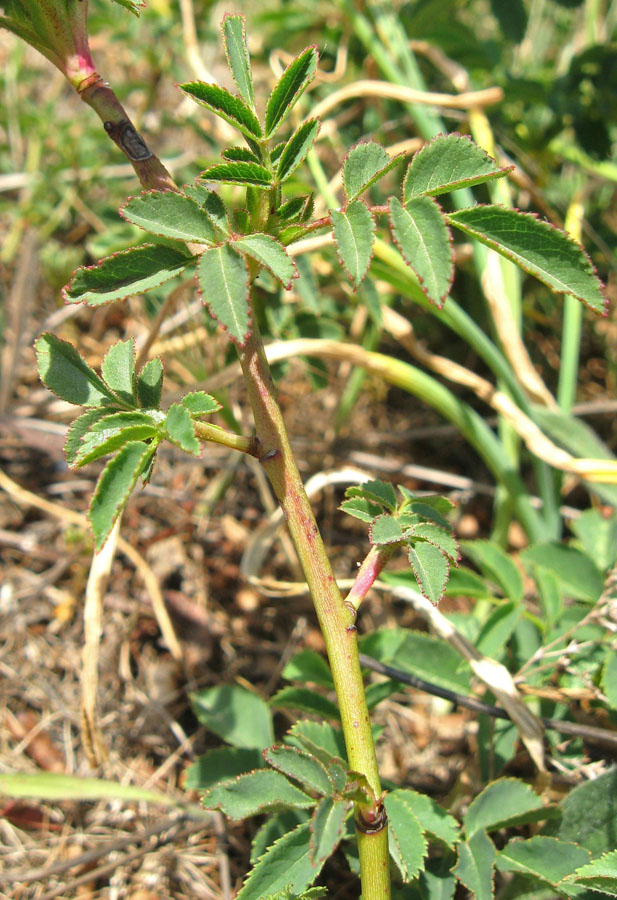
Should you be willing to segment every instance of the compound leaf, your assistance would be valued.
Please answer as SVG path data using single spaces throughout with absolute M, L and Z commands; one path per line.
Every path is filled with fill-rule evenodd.
M 408 548 L 408 557 L 421 591 L 425 597 L 436 605 L 443 595 L 448 580 L 449 562 L 442 552 L 432 544 L 427 542 L 419 542 Z
M 453 872 L 456 876 L 477 900 L 493 900 L 493 868 L 496 856 L 495 846 L 484 831 L 477 831 L 469 841 L 458 843 L 458 860 Z
M 547 814 L 541 798 L 524 782 L 510 778 L 503 778 L 489 784 L 470 804 L 464 818 L 465 829 L 469 837 L 479 830 L 491 831 L 504 827 L 510 827 L 544 818 Z
M 206 182 L 219 182 L 244 186 L 248 185 L 263 188 L 269 188 L 272 183 L 273 175 L 262 165 L 255 162 L 245 162 L 239 161 L 218 164 L 210 167 L 200 174 L 201 179 Z
M 94 536 L 96 550 L 100 550 L 108 536 L 114 523 L 127 501 L 139 476 L 143 472 L 154 453 L 154 449 L 140 441 L 131 441 L 123 446 L 112 460 L 108 462 L 99 479 L 91 501 L 88 516 Z
M 282 245 L 276 239 L 269 235 L 256 232 L 233 241 L 233 246 L 252 257 L 268 269 L 281 283 L 285 289 L 290 289 L 292 280 L 298 277 L 298 272 L 295 264 Z
M 249 106 L 254 110 L 254 93 L 250 58 L 246 38 L 244 17 L 240 15 L 225 14 L 222 21 L 222 30 L 226 55 L 230 70 L 240 93 Z
M 286 777 L 278 772 L 259 768 L 257 771 L 238 776 L 235 780 L 216 784 L 208 790 L 202 799 L 203 806 L 210 809 L 219 808 L 229 817 L 236 820 L 283 807 L 303 809 L 315 806 L 315 801 L 301 790 L 290 783 Z
M 265 115 L 265 135 L 268 139 L 275 133 L 286 117 L 291 109 L 313 78 L 316 70 L 318 59 L 318 54 L 316 46 L 309 46 L 297 57 L 287 67 L 273 90 L 267 103 Z
M 235 127 L 250 138 L 257 139 L 262 138 L 262 130 L 258 118 L 249 106 L 240 98 L 218 85 L 197 81 L 180 84 L 181 90 L 193 99 Z
M 345 820 L 351 807 L 351 802 L 331 797 L 323 797 L 315 808 L 310 824 L 311 836 L 311 850 L 312 858 L 318 863 L 323 864 L 335 851 L 343 834 Z
M 398 163 L 402 157 L 398 156 L 390 158 L 386 150 L 377 142 L 371 141 L 361 141 L 351 148 L 346 157 L 343 166 L 343 181 L 348 201 L 355 200 L 365 191 Z
M 497 856 L 496 865 L 502 871 L 513 871 L 531 875 L 553 886 L 582 866 L 589 863 L 590 856 L 589 851 L 575 844 L 561 841 L 553 837 L 537 836 L 527 840 L 511 840 Z
M 422 828 L 410 805 L 405 801 L 404 792 L 395 791 L 387 794 L 384 801 L 388 819 L 388 838 L 390 854 L 394 860 L 404 881 L 407 882 L 414 878 L 424 867 L 423 860 L 427 850 L 427 845 Z
M 316 792 L 322 796 L 330 796 L 333 792 L 333 784 L 323 764 L 315 757 L 298 749 L 292 747 L 275 745 L 263 752 L 265 760 L 273 767 L 288 777 L 300 782 L 307 788 Z
M 189 410 L 183 405 L 179 403 L 174 403 L 169 409 L 163 425 L 167 437 L 170 441 L 181 449 L 190 454 L 195 456 L 199 456 L 201 448 L 198 440 L 195 434 L 195 428 Z
M 39 376 L 46 387 L 62 399 L 75 405 L 90 407 L 99 407 L 105 404 L 120 402 L 116 396 L 69 342 L 60 339 L 50 333 L 43 333 L 35 343 Z
M 299 894 L 312 884 L 322 867 L 322 863 L 313 859 L 311 851 L 311 836 L 309 823 L 303 823 L 272 844 L 254 867 L 235 900 L 262 900 L 270 894 L 290 888 Z
M 177 275 L 191 262 L 191 258 L 183 251 L 163 245 L 146 244 L 125 251 L 121 251 L 92 266 L 78 268 L 69 284 L 62 290 L 66 303 L 76 303 L 83 302 L 92 307 L 101 305 L 139 293 L 145 292 L 164 283 Z

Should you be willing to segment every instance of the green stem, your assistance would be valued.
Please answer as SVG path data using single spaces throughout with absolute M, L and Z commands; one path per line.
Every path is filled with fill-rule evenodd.
M 355 804 L 364 900 L 387 900 L 390 896 L 389 866 L 387 852 L 387 828 L 384 818 L 380 783 L 358 652 L 354 610 L 345 605 L 335 580 L 317 524 L 292 452 L 260 335 L 256 323 L 250 336 L 238 353 L 263 454 L 260 459 L 286 517 L 289 530 L 307 582 L 324 638 L 337 695 L 350 768 L 366 776 L 375 796 L 375 801 Z M 379 830 L 375 833 L 367 833 L 372 825 Z
M 221 428 L 210 423 L 195 422 L 195 432 L 198 438 L 203 441 L 216 443 L 238 451 L 243 452 L 255 457 L 259 457 L 261 449 L 257 438 L 245 436 L 228 432 Z

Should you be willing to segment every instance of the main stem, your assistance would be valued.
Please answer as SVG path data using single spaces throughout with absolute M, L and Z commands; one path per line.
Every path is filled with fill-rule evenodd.
M 363 900 L 386 900 L 390 897 L 387 822 L 381 798 L 381 788 L 359 659 L 354 609 L 344 603 L 334 577 L 326 551 L 292 451 L 259 331 L 256 322 L 246 344 L 238 351 L 262 453 L 260 461 L 269 478 L 282 509 L 308 585 L 324 638 L 337 695 L 350 768 L 365 776 L 375 796 L 376 801 L 356 804 L 355 813 L 361 870 Z

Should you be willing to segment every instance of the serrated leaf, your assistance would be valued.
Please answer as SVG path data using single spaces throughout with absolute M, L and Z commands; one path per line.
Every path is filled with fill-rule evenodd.
M 287 708 L 302 711 L 338 721 L 340 717 L 338 707 L 320 694 L 305 688 L 295 687 L 285 687 L 276 693 L 270 700 L 271 706 L 275 708 Z
M 203 391 L 197 391 L 186 394 L 182 399 L 182 405 L 188 410 L 192 417 L 198 417 L 215 413 L 222 408 L 221 404 L 212 396 Z
M 218 784 L 209 789 L 203 797 L 202 802 L 205 808 L 213 809 L 218 808 L 232 819 L 238 820 L 282 807 L 299 808 L 311 808 L 316 802 L 301 790 L 290 783 L 287 778 L 278 772 L 264 769 L 238 776 L 235 780 Z
M 128 10 L 138 17 L 141 9 L 145 8 L 146 4 L 145 0 L 114 0 L 114 2 Z
M 306 158 L 316 139 L 320 128 L 320 121 L 316 119 L 309 119 L 300 126 L 285 145 L 279 158 L 276 176 L 277 181 L 284 182 Z
M 546 818 L 545 808 L 541 798 L 524 782 L 511 778 L 502 778 L 489 784 L 470 804 L 464 818 L 465 829 L 469 838 L 478 830 L 492 831 L 504 827 L 513 827 L 521 823 Z M 526 818 L 530 814 L 534 814 L 531 819 Z
M 465 554 L 490 578 L 503 590 L 505 596 L 519 603 L 522 602 L 524 589 L 522 576 L 512 559 L 499 545 L 494 542 L 486 540 L 477 540 L 475 541 L 463 541 L 461 546 Z
M 120 341 L 110 347 L 102 362 L 101 369 L 102 376 L 109 388 L 127 404 L 132 407 L 136 405 L 135 345 L 133 337 L 126 341 Z
M 229 219 L 225 205 L 219 195 L 214 191 L 207 188 L 197 180 L 193 185 L 185 185 L 183 189 L 185 193 L 197 202 L 206 214 L 210 220 L 211 224 L 225 235 L 229 235 Z
M 563 819 L 555 823 L 549 823 L 543 830 L 558 837 L 562 840 L 574 842 L 591 851 L 594 857 L 615 848 L 615 799 L 617 795 L 617 768 L 614 767 L 592 780 L 583 782 L 571 790 L 560 804 Z
M 408 549 L 408 556 L 421 591 L 432 603 L 437 604 L 443 595 L 448 580 L 449 568 L 448 560 L 438 548 L 429 543 L 418 543 Z
M 412 159 L 404 179 L 403 190 L 404 201 L 420 195 L 429 195 L 434 196 L 464 187 L 482 183 L 506 175 L 512 167 L 500 168 L 491 157 L 468 137 L 456 134 L 438 136 L 419 150 Z
M 271 188 L 273 176 L 263 165 L 252 162 L 228 162 L 214 165 L 203 171 L 200 177 L 204 182 L 219 182 L 244 186 L 248 185 L 263 188 Z
M 163 378 L 163 367 L 160 359 L 156 358 L 147 362 L 143 367 L 137 377 L 137 394 L 141 408 L 155 409 L 159 407 L 162 392 Z
M 72 422 L 68 430 L 64 448 L 65 457 L 69 467 L 74 467 L 76 456 L 80 449 L 82 440 L 95 422 L 106 414 L 106 408 L 100 408 L 91 409 L 84 413 Z
M 331 210 L 330 214 L 333 226 L 333 233 L 340 261 L 353 284 L 356 289 L 364 278 L 369 267 L 372 256 L 375 231 L 375 222 L 372 214 L 362 201 L 356 200 L 347 204 L 346 208 L 340 211 Z
M 496 856 L 495 846 L 485 832 L 478 830 L 470 840 L 458 843 L 458 861 L 452 872 L 472 893 L 476 900 L 493 900 L 493 867 Z
M 293 745 L 297 744 L 322 761 L 326 765 L 333 759 L 346 760 L 346 754 L 344 738 L 341 729 L 323 721 L 319 722 L 308 720 L 300 720 L 294 724 L 285 737 L 285 742 Z
M 139 477 L 154 452 L 149 446 L 141 442 L 130 442 L 125 444 L 113 459 L 108 462 L 99 479 L 89 507 L 88 517 L 94 535 L 96 550 L 100 550 L 108 536 L 114 523 L 127 501 Z
M 276 213 L 280 222 L 294 221 L 299 217 L 303 210 L 308 198 L 305 196 L 299 196 L 291 199 L 278 208 Z
M 181 449 L 190 454 L 195 456 L 199 456 L 201 449 L 200 443 L 195 434 L 195 427 L 189 411 L 181 403 L 175 403 L 170 407 L 163 424 L 168 439 Z
M 313 813 L 310 825 L 311 833 L 311 850 L 312 858 L 318 863 L 324 863 L 335 851 L 343 834 L 345 820 L 351 807 L 351 803 L 331 797 L 324 797 L 318 804 Z
M 255 865 L 260 857 L 265 853 L 269 846 L 302 823 L 308 822 L 311 813 L 306 810 L 287 809 L 270 815 L 258 829 L 253 838 L 251 849 L 250 860 L 251 866 Z
M 502 604 L 493 611 L 483 625 L 474 643 L 479 653 L 492 658 L 501 658 L 502 652 L 513 633 L 521 615 L 520 605 L 515 601 L 510 601 Z
M 206 250 L 200 258 L 197 269 L 198 282 L 205 302 L 214 317 L 227 331 L 232 339 L 241 345 L 245 342 L 250 330 L 251 314 L 249 303 L 249 277 L 247 268 L 243 259 L 227 242 L 219 247 Z
M 595 274 L 590 260 L 583 248 L 564 232 L 528 213 L 522 213 L 495 205 L 480 205 L 446 215 L 446 221 L 495 250 L 537 278 L 554 291 L 572 295 L 586 304 L 594 311 L 602 314 L 606 313 L 607 301 L 602 284 Z
M 606 571 L 612 567 L 617 560 L 617 514 L 613 511 L 609 514 L 596 509 L 587 509 L 579 517 L 571 522 L 570 527 L 580 542 L 584 551 L 594 562 L 600 571 Z
M 285 666 L 281 674 L 286 681 L 297 681 L 303 683 L 312 682 L 330 689 L 334 689 L 334 684 L 329 666 L 323 656 L 315 651 L 309 649 L 305 649 L 296 654 Z
M 193 99 L 238 129 L 243 134 L 249 137 L 258 139 L 262 137 L 262 130 L 257 116 L 243 100 L 220 86 L 199 81 L 180 84 L 180 89 Z
M 497 856 L 496 865 L 502 871 L 514 871 L 534 876 L 553 886 L 582 866 L 589 862 L 590 852 L 574 844 L 561 841 L 551 837 L 536 836 L 528 840 L 511 840 Z
M 114 453 L 130 441 L 146 441 L 156 437 L 158 432 L 156 427 L 152 423 L 139 425 L 127 426 L 121 429 L 117 429 L 112 433 L 108 435 L 90 431 L 84 438 L 74 461 L 75 467 L 81 467 L 107 455 Z
M 424 857 L 427 851 L 427 845 L 421 825 L 411 808 L 404 800 L 400 792 L 387 793 L 384 801 L 388 819 L 388 838 L 390 854 L 394 860 L 405 882 L 409 882 L 422 870 Z
M 130 199 L 120 210 L 121 215 L 129 222 L 151 233 L 176 240 L 210 244 L 215 242 L 215 234 L 211 222 L 194 199 L 174 191 L 149 191 Z
M 292 281 L 298 274 L 295 264 L 284 248 L 276 239 L 269 235 L 260 233 L 255 233 L 233 241 L 233 246 L 250 256 L 268 269 L 281 283 L 285 289 L 290 289 Z
M 265 115 L 265 137 L 270 139 L 277 130 L 308 85 L 313 78 L 317 67 L 318 55 L 316 47 L 310 46 L 291 62 L 284 72 L 273 90 L 267 103 Z
M 373 521 L 369 529 L 369 540 L 372 545 L 384 545 L 403 541 L 403 533 L 400 524 L 397 519 L 390 515 L 386 514 L 382 514 Z
M 617 897 L 617 850 L 604 854 L 601 858 L 593 860 L 589 863 L 577 869 L 571 877 L 576 883 L 597 891 Z
M 286 889 L 289 885 L 295 892 L 301 892 L 311 885 L 321 870 L 322 864 L 312 859 L 310 843 L 310 829 L 308 823 L 303 823 L 274 843 L 260 859 L 248 877 L 235 900 L 261 900 L 270 893 Z
M 454 261 L 450 234 L 437 202 L 432 197 L 417 197 L 409 199 L 403 207 L 396 197 L 391 197 L 389 218 L 393 237 L 406 262 L 417 276 L 423 290 L 430 301 L 441 307 L 450 289 L 454 273 Z
M 337 759 L 330 759 L 327 765 L 327 770 L 330 778 L 334 786 L 335 791 L 341 793 L 344 789 L 347 782 L 347 773 L 343 763 Z
M 66 303 L 76 303 L 83 302 L 92 307 L 101 305 L 139 293 L 145 292 L 160 285 L 178 275 L 192 260 L 185 252 L 163 245 L 146 244 L 128 250 L 119 252 L 102 260 L 94 266 L 78 268 L 71 281 L 62 291 Z
M 246 40 L 245 25 L 245 18 L 240 15 L 225 14 L 222 21 L 222 30 L 226 55 L 230 71 L 241 95 L 249 106 L 254 109 L 254 93 L 250 57 Z
M 361 497 L 373 502 L 380 504 L 390 512 L 394 512 L 397 507 L 396 493 L 394 487 L 391 483 L 376 480 L 365 482 L 357 486 L 352 486 L 347 489 L 345 496 L 349 498 Z
M 273 743 L 274 737 L 271 712 L 265 700 L 252 692 L 238 686 L 220 685 L 191 695 L 191 703 L 197 719 L 229 744 L 238 747 L 264 749 Z
M 345 159 L 343 167 L 343 181 L 348 202 L 354 200 L 401 161 L 401 156 L 390 158 L 386 150 L 377 142 L 371 141 L 361 141 L 351 148 Z
M 353 517 L 365 522 L 369 523 L 383 512 L 383 508 L 362 497 L 356 497 L 342 502 L 339 508 Z
M 612 650 L 607 654 L 602 673 L 602 688 L 607 698 L 609 705 L 612 709 L 617 709 L 617 650 Z
M 239 146 L 241 147 L 229 147 L 222 151 L 221 155 L 225 160 L 233 162 L 249 162 L 261 165 L 261 161 L 249 148 Z
M 305 788 L 316 792 L 322 796 L 330 796 L 333 792 L 333 784 L 324 766 L 319 760 L 307 753 L 295 748 L 275 745 L 263 752 L 264 759 L 273 767 L 285 775 L 303 784 Z
M 225 746 L 211 750 L 198 757 L 196 761 L 187 768 L 184 788 L 203 791 L 209 789 L 219 782 L 226 782 L 240 775 L 264 766 L 264 762 L 261 751 L 256 748 L 242 748 Z
M 399 799 L 409 807 L 418 821 L 423 831 L 428 832 L 431 837 L 452 848 L 460 838 L 460 828 L 456 820 L 432 799 L 428 796 L 409 789 L 397 789 L 388 794 Z
M 421 522 L 413 525 L 409 532 L 405 534 L 406 539 L 412 536 L 415 538 L 422 538 L 435 546 L 455 562 L 459 557 L 459 550 L 458 543 L 450 531 L 433 523 Z
M 105 404 L 113 403 L 118 404 L 119 400 L 90 366 L 85 361 L 74 347 L 68 342 L 60 339 L 50 333 L 44 333 L 36 340 L 35 345 L 39 375 L 46 387 L 62 399 L 72 404 L 87 407 L 99 407 Z

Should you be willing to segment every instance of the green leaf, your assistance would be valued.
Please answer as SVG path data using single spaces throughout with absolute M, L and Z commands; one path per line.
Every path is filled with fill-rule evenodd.
M 409 789 L 396 789 L 387 796 L 394 796 L 402 801 L 411 809 L 424 832 L 428 833 L 430 837 L 452 848 L 460 838 L 460 827 L 455 819 L 433 800 L 428 796 Z
M 146 191 L 138 197 L 131 198 L 120 210 L 121 215 L 129 222 L 151 233 L 176 240 L 210 244 L 215 242 L 215 234 L 211 222 L 195 200 L 174 191 Z
M 301 892 L 311 885 L 321 870 L 322 864 L 312 858 L 310 839 L 310 828 L 308 823 L 304 823 L 274 843 L 265 853 L 251 872 L 235 900 L 262 900 L 270 893 L 283 890 L 289 886 L 297 892 Z
M 66 303 L 76 303 L 83 302 L 92 307 L 101 305 L 139 293 L 145 292 L 160 285 L 181 273 L 192 260 L 184 251 L 159 244 L 145 244 L 138 247 L 119 252 L 102 260 L 94 266 L 78 268 L 71 281 L 62 291 Z
M 612 650 L 607 654 L 602 671 L 602 688 L 607 698 L 609 704 L 612 709 L 617 709 L 617 650 Z
M 333 226 L 333 232 L 340 261 L 346 272 L 356 288 L 360 285 L 368 270 L 372 256 L 375 233 L 375 223 L 372 213 L 360 200 L 349 202 L 343 211 L 331 210 L 330 214 Z
M 131 12 L 136 16 L 139 16 L 141 9 L 145 8 L 146 4 L 145 0 L 114 0 L 117 4 L 125 8 Z
M 512 635 L 521 614 L 520 605 L 513 600 L 502 604 L 494 610 L 483 625 L 475 642 L 476 649 L 484 655 L 493 658 L 498 658 Z
M 245 147 L 240 146 L 238 147 L 229 147 L 222 151 L 221 150 L 221 155 L 226 161 L 235 162 L 246 162 L 255 163 L 261 166 L 261 159 L 254 154 L 251 150 Z
M 491 157 L 468 137 L 456 134 L 438 136 L 421 148 L 414 156 L 408 168 L 403 185 L 403 197 L 405 202 L 411 198 L 423 195 L 434 196 L 464 187 L 482 183 L 506 175 L 513 167 L 499 168 Z
M 596 602 L 602 594 L 603 586 L 603 579 L 601 574 L 590 558 L 577 549 L 556 543 L 548 542 L 532 545 L 521 552 L 521 558 L 526 565 L 541 566 L 553 572 L 562 586 L 563 591 L 566 596 L 575 599 Z
M 88 801 L 122 800 L 128 802 L 148 802 L 170 807 L 180 806 L 180 802 L 170 794 L 165 794 L 136 785 L 122 784 L 101 779 L 47 772 L 40 772 L 35 774 L 25 773 L 14 774 L 0 773 L 0 794 L 22 799 L 35 798 L 50 802 L 72 800 L 81 802 Z
M 250 256 L 268 269 L 281 283 L 284 288 L 290 290 L 293 279 L 298 277 L 298 272 L 295 264 L 282 245 L 276 239 L 269 235 L 260 233 L 255 233 L 233 241 L 233 246 Z
M 596 509 L 589 509 L 582 512 L 580 516 L 571 522 L 570 527 L 580 542 L 584 551 L 593 561 L 599 570 L 603 572 L 614 566 L 617 559 L 617 515 L 614 510 L 608 514 Z
M 312 682 L 332 690 L 334 685 L 329 666 L 323 656 L 315 651 L 309 649 L 305 649 L 296 654 L 285 666 L 281 674 L 286 681 L 298 681 L 303 683 Z
M 421 522 L 413 525 L 405 535 L 405 539 L 414 538 L 420 538 L 434 545 L 455 562 L 459 559 L 459 552 L 458 543 L 449 530 L 430 522 Z
M 352 147 L 346 156 L 343 166 L 343 182 L 348 201 L 353 201 L 397 164 L 403 156 L 396 156 L 391 159 L 385 149 L 375 141 L 368 141 L 361 141 Z
M 316 119 L 309 119 L 300 126 L 285 145 L 278 162 L 276 180 L 282 184 L 305 159 L 314 144 L 320 129 L 320 121 Z
M 140 474 L 144 471 L 153 453 L 151 447 L 139 441 L 126 443 L 113 459 L 108 462 L 99 479 L 90 504 L 88 516 L 95 540 L 96 551 L 101 549 L 111 530 L 113 525 L 128 499 Z
M 437 202 L 429 197 L 415 197 L 407 201 L 403 208 L 396 197 L 391 197 L 389 216 L 393 239 L 407 263 L 416 275 L 424 292 L 430 301 L 441 307 L 450 289 L 454 274 L 454 260 L 451 242 L 451 236 Z
M 219 229 L 225 236 L 229 235 L 229 219 L 225 205 L 219 195 L 214 191 L 207 188 L 197 180 L 193 185 L 184 185 L 183 189 L 185 194 L 195 200 L 207 215 L 215 229 Z
M 493 866 L 497 855 L 493 844 L 484 831 L 477 831 L 471 839 L 458 845 L 458 860 L 453 872 L 456 876 L 477 900 L 493 900 Z
M 114 429 L 109 433 L 100 433 L 91 431 L 83 438 L 81 446 L 75 457 L 74 463 L 76 467 L 81 467 L 118 450 L 130 441 L 147 441 L 157 436 L 159 429 L 151 422 L 147 424 L 126 425 L 122 428 Z
M 464 823 L 467 834 L 470 838 L 479 830 L 491 831 L 504 827 L 513 827 L 517 825 L 546 818 L 546 812 L 542 799 L 526 784 L 513 778 L 503 778 L 489 784 L 470 804 L 464 818 Z
M 295 687 L 285 687 L 279 691 L 271 698 L 270 703 L 272 707 L 298 710 L 338 721 L 340 717 L 338 707 L 320 694 L 305 688 Z
M 146 363 L 137 377 L 137 393 L 141 407 L 146 408 L 158 408 L 160 403 L 163 381 L 163 367 L 160 359 L 156 358 Z
M 297 57 L 290 64 L 283 73 L 279 81 L 273 90 L 267 103 L 265 115 L 265 137 L 269 139 L 273 136 L 314 76 L 318 60 L 318 53 L 315 46 L 309 46 Z
M 554 291 L 572 295 L 583 302 L 596 312 L 606 314 L 607 302 L 602 284 L 595 274 L 590 259 L 581 246 L 564 232 L 528 213 L 524 213 L 494 205 L 479 205 L 446 215 L 446 219 L 451 224 L 495 250 L 537 278 Z
M 319 722 L 308 720 L 300 720 L 294 724 L 285 737 L 285 742 L 293 745 L 297 744 L 326 764 L 334 758 L 346 760 L 346 752 L 344 738 L 341 729 L 323 721 Z
M 345 820 L 351 808 L 351 803 L 345 800 L 336 799 L 332 797 L 323 797 L 314 810 L 310 825 L 311 835 L 311 854 L 314 861 L 323 864 L 335 851 L 343 835 Z
M 245 342 L 250 332 L 251 314 L 249 303 L 250 288 L 248 270 L 242 257 L 228 243 L 206 251 L 200 258 L 197 269 L 198 282 L 205 302 L 213 316 L 226 329 L 232 340 L 241 345 Z
M 62 399 L 76 405 L 87 407 L 99 407 L 108 403 L 118 403 L 118 399 L 91 367 L 87 364 L 74 347 L 68 342 L 60 339 L 50 333 L 44 333 L 35 342 L 39 376 L 47 388 Z
M 400 628 L 378 630 L 360 640 L 361 652 L 450 690 L 466 694 L 470 692 L 470 674 L 461 668 L 461 657 L 445 640 L 423 633 Z
M 203 391 L 197 391 L 186 394 L 182 399 L 182 406 L 186 408 L 192 417 L 199 417 L 206 415 L 212 414 L 220 410 L 222 406 L 215 398 Z
M 394 543 L 402 542 L 403 538 L 403 534 L 401 526 L 397 519 L 390 515 L 386 514 L 382 514 L 373 521 L 369 529 L 369 540 L 372 545 L 384 545 Z
M 427 844 L 423 834 L 423 830 L 410 805 L 406 802 L 404 792 L 396 791 L 386 794 L 384 802 L 388 818 L 388 838 L 390 854 L 394 860 L 404 881 L 408 882 L 416 876 L 422 870 L 424 857 L 427 851 Z
M 201 449 L 200 443 L 195 434 L 195 428 L 189 411 L 181 403 L 174 403 L 169 409 L 163 425 L 168 439 L 174 444 L 186 452 L 194 456 L 199 456 Z
M 312 790 L 322 796 L 330 796 L 333 792 L 333 784 L 323 764 L 313 756 L 296 748 L 276 745 L 264 751 L 264 757 L 267 762 L 286 776 L 302 783 L 306 789 Z
M 533 566 L 533 576 L 537 584 L 539 598 L 547 628 L 554 626 L 563 612 L 564 606 L 560 583 L 554 572 L 541 566 Z
M 102 362 L 101 373 L 104 380 L 108 386 L 122 401 L 130 406 L 136 406 L 135 340 L 131 338 L 126 341 L 120 341 L 110 347 Z
M 227 14 L 222 19 L 222 29 L 225 51 L 230 71 L 241 95 L 249 106 L 254 110 L 254 93 L 250 58 L 246 38 L 244 16 Z
M 617 804 L 617 768 L 613 768 L 594 779 L 584 782 L 570 791 L 560 805 L 562 812 L 561 822 L 549 822 L 543 829 L 545 833 L 553 835 L 564 841 L 573 842 L 591 851 L 593 856 L 597 856 L 605 852 L 615 850 L 615 819 Z
M 258 118 L 249 106 L 240 98 L 218 85 L 205 83 L 200 81 L 183 83 L 179 85 L 181 90 L 201 105 L 210 110 L 236 128 L 243 134 L 249 137 L 258 139 L 262 137 L 262 130 Z
M 280 773 L 264 769 L 238 776 L 235 780 L 218 784 L 209 789 L 202 799 L 203 807 L 211 809 L 219 808 L 224 814 L 233 819 L 238 820 L 282 807 L 299 808 L 309 808 L 315 805 L 314 800 L 292 784 Z
M 573 843 L 563 842 L 551 837 L 536 836 L 528 840 L 513 839 L 498 853 L 496 864 L 501 871 L 518 872 L 538 878 L 554 887 L 564 878 L 572 873 L 578 868 L 589 862 L 589 852 Z
M 394 512 L 397 507 L 396 493 L 394 487 L 391 483 L 377 480 L 365 482 L 358 486 L 352 486 L 347 489 L 345 495 L 348 498 L 361 497 L 369 501 L 380 504 L 390 512 Z
M 295 828 L 300 824 L 308 822 L 310 815 L 307 810 L 287 809 L 280 812 L 270 815 L 263 824 L 256 832 L 252 842 L 250 861 L 251 865 L 255 865 L 258 860 L 266 851 L 269 846 Z
M 274 737 L 271 712 L 266 701 L 257 695 L 239 686 L 221 685 L 191 695 L 191 701 L 195 715 L 199 721 L 228 743 L 236 747 L 264 749 L 273 743 Z
M 484 574 L 496 583 L 503 591 L 506 596 L 520 604 L 523 599 L 523 577 L 511 558 L 499 545 L 494 542 L 483 540 L 475 541 L 462 541 L 461 547 L 466 555 L 482 570 Z
M 383 512 L 383 507 L 377 505 L 362 497 L 356 497 L 342 502 L 339 508 L 353 517 L 365 522 L 369 523 Z
M 73 467 L 83 439 L 94 423 L 98 421 L 106 412 L 106 408 L 99 407 L 87 411 L 74 420 L 71 424 L 68 431 L 64 447 L 65 458 L 69 467 Z
M 576 883 L 597 891 L 617 897 L 617 849 L 577 869 L 571 877 Z
M 244 162 L 238 161 L 218 164 L 210 167 L 202 172 L 200 178 L 205 182 L 219 182 L 244 186 L 249 185 L 262 188 L 269 188 L 272 184 L 273 176 L 263 165 L 253 162 Z
M 436 547 L 429 543 L 423 543 L 419 542 L 408 548 L 408 557 L 421 590 L 425 597 L 436 605 L 443 595 L 448 580 L 449 568 L 449 562 L 442 552 Z
M 203 791 L 209 789 L 219 782 L 226 782 L 244 773 L 262 767 L 264 763 L 261 751 L 256 748 L 221 747 L 209 751 L 198 757 L 196 761 L 188 767 L 183 788 Z

